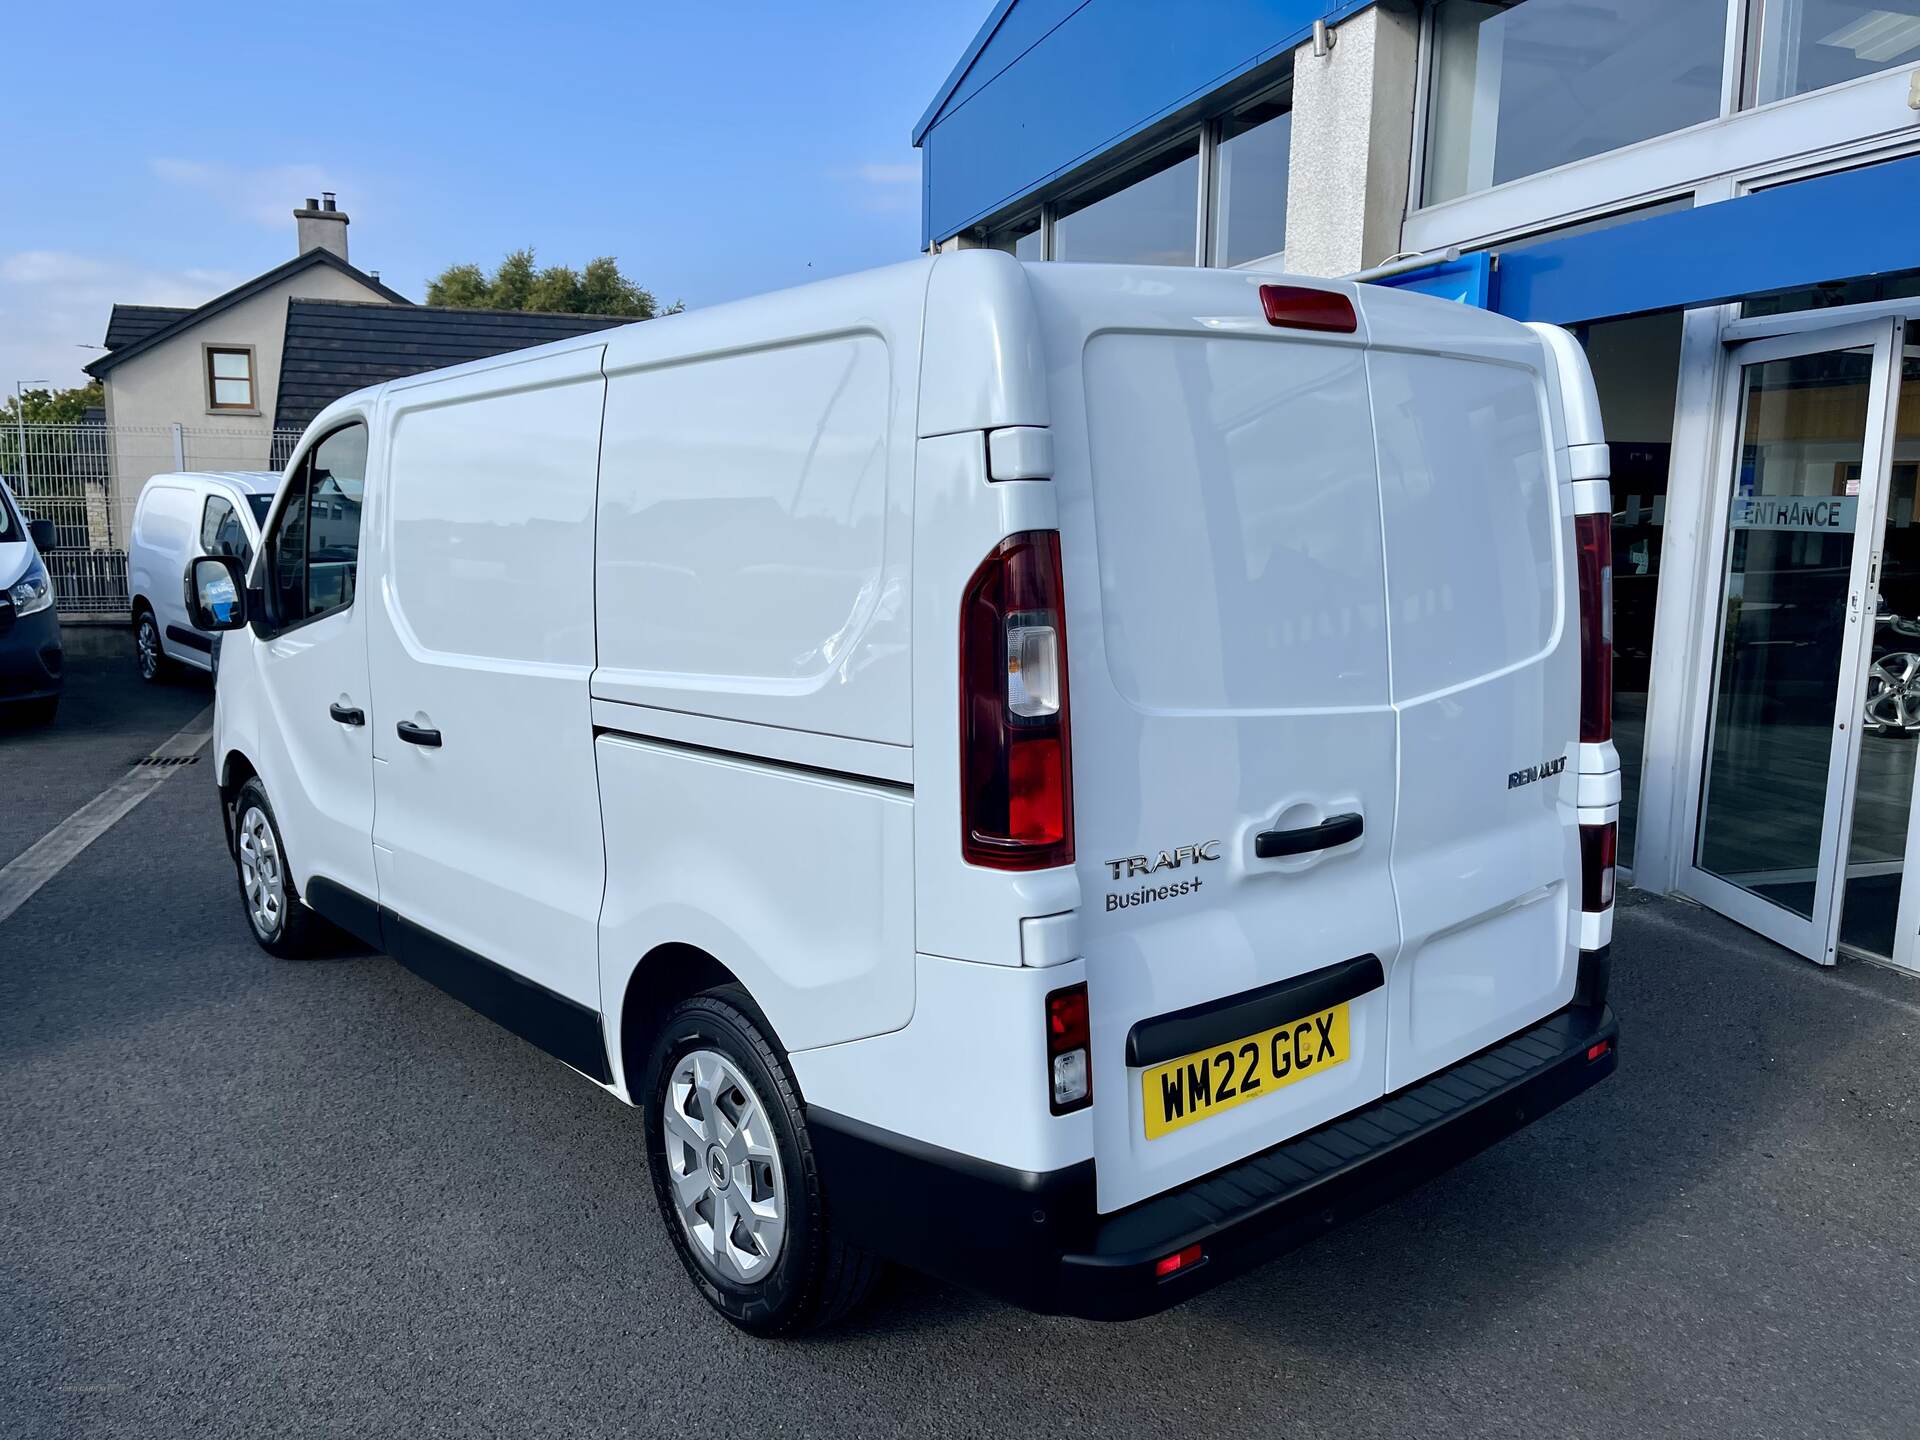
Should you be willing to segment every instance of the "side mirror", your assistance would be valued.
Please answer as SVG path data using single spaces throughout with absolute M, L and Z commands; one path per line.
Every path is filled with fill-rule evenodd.
M 190 623 L 197 629 L 208 632 L 221 632 L 239 629 L 246 623 L 244 574 L 237 556 L 200 556 L 191 561 L 184 577 L 184 599 Z
M 43 554 L 53 548 L 58 538 L 54 521 L 44 518 L 34 518 L 27 521 L 30 538 L 37 551 Z

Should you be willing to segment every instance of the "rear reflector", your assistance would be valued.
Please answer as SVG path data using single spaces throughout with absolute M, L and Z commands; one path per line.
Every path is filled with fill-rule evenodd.
M 1189 1268 L 1199 1263 L 1203 1256 L 1203 1247 L 1197 1243 L 1186 1247 L 1175 1253 L 1162 1257 L 1155 1262 L 1155 1274 L 1157 1278 L 1165 1278 L 1183 1269 Z
M 1046 999 L 1047 1025 L 1047 1046 L 1050 1075 L 1050 1111 L 1057 1115 L 1084 1108 L 1091 1103 L 1090 1034 L 1087 987 L 1081 983 L 1049 993 Z
M 1580 613 L 1581 657 L 1581 743 L 1600 743 L 1611 739 L 1613 667 L 1611 516 L 1607 514 L 1588 514 L 1575 516 Z
M 1614 904 L 1617 837 L 1617 822 L 1609 822 L 1601 825 L 1582 825 L 1580 829 L 1582 868 L 1583 912 L 1601 914 Z
M 1258 288 L 1265 316 L 1269 324 L 1277 327 L 1351 334 L 1357 332 L 1357 317 L 1351 300 L 1343 294 L 1298 286 L 1265 284 Z
M 1586 1058 L 1589 1063 L 1604 1057 L 1612 1049 L 1611 1042 L 1602 1040 L 1590 1046 L 1586 1053 Z
M 978 566 L 962 599 L 960 634 L 962 849 L 967 862 L 990 868 L 1021 871 L 1067 865 L 1074 861 L 1067 660 L 1058 533 L 1034 530 L 1007 537 Z

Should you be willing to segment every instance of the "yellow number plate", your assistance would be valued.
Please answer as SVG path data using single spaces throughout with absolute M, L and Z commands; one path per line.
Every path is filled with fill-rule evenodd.
M 1350 1058 L 1349 1005 L 1344 1004 L 1208 1050 L 1189 1054 L 1143 1070 L 1142 1079 L 1146 1138 L 1151 1140 L 1346 1062 Z

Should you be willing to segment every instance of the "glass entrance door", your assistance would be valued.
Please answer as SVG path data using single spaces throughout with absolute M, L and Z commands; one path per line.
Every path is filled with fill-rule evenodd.
M 1873 626 L 1861 704 L 1861 731 L 1838 934 L 1842 948 L 1920 971 L 1920 885 L 1910 894 L 1902 879 L 1909 863 L 1920 864 L 1920 838 L 1912 834 L 1916 752 L 1920 744 L 1920 453 L 1920 347 L 1906 346 L 1892 412 L 1891 460 L 1887 471 L 1877 563 L 1870 566 L 1873 582 Z
M 1886 509 L 1899 320 L 1885 320 L 1741 345 L 1730 353 L 1723 462 L 1729 482 L 1715 546 L 1716 602 L 1710 609 L 1712 669 L 1690 830 L 1694 850 L 1680 888 L 1810 958 L 1829 963 L 1836 957 L 1847 837 L 1864 841 L 1878 867 L 1891 863 L 1875 846 L 1890 817 L 1855 833 L 1853 779 L 1860 756 L 1867 674 L 1876 630 L 1874 595 Z M 1852 898 L 1858 916 L 1868 911 L 1865 886 Z M 1902 812 L 1897 849 L 1904 858 L 1907 826 Z M 1898 907 L 1898 867 L 1890 913 Z

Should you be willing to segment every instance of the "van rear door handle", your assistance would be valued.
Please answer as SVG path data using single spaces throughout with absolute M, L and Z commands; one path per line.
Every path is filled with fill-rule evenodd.
M 443 744 L 440 730 L 419 726 L 407 721 L 401 721 L 396 724 L 396 731 L 399 738 L 408 743 L 429 748 L 438 748 Z
M 1363 817 L 1355 812 L 1331 817 L 1315 825 L 1283 830 L 1271 830 L 1257 834 L 1255 838 L 1255 855 L 1262 859 L 1283 858 L 1336 847 L 1360 838 L 1364 829 Z
M 335 721 L 345 725 L 358 727 L 366 724 L 363 710 L 337 703 L 330 704 L 329 711 L 330 717 Z

